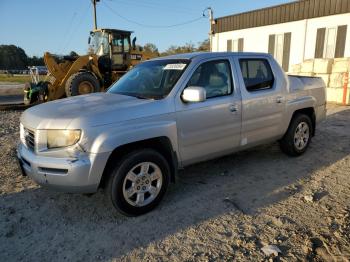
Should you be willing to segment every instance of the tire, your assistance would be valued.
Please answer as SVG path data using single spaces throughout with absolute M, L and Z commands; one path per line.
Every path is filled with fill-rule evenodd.
M 98 92 L 100 91 L 100 84 L 98 80 L 94 75 L 89 72 L 79 72 L 70 76 L 67 81 L 65 87 L 65 92 L 67 97 L 74 96 L 91 93 Z
M 160 202 L 163 198 L 169 185 L 170 179 L 170 168 L 166 159 L 159 153 L 152 149 L 141 149 L 127 154 L 115 167 L 110 170 L 108 183 L 107 186 L 107 193 L 112 203 L 117 210 L 123 214 L 129 216 L 136 216 L 144 214 L 154 209 Z M 148 170 L 146 170 L 147 164 L 149 165 Z M 142 203 L 142 194 L 144 198 Z M 133 176 L 131 171 L 133 171 Z
M 293 157 L 302 155 L 308 148 L 312 138 L 313 130 L 313 126 L 310 117 L 304 114 L 296 114 L 292 119 L 288 129 L 285 135 L 280 141 L 280 146 L 282 151 L 288 155 Z

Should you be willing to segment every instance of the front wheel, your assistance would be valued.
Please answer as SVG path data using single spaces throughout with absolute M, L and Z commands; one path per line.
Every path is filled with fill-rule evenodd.
M 69 77 L 66 83 L 65 88 L 65 92 L 67 97 L 81 95 L 92 93 L 101 91 L 100 90 L 100 84 L 98 80 L 92 73 L 88 72 L 77 72 Z
M 286 133 L 280 142 L 280 146 L 283 152 L 291 156 L 298 156 L 304 153 L 307 149 L 311 141 L 313 130 L 312 122 L 309 116 L 303 114 L 299 114 L 292 118 L 289 128 Z
M 167 160 L 160 154 L 156 151 L 151 149 L 142 149 L 130 153 L 123 158 L 111 171 L 107 188 L 108 193 L 113 204 L 117 210 L 126 215 L 131 216 L 137 216 L 148 212 L 155 208 L 160 202 L 164 196 L 168 187 L 170 179 L 170 169 Z

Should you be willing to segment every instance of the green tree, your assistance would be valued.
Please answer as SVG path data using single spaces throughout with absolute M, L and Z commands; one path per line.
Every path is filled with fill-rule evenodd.
M 23 49 L 14 45 L 0 45 L 0 69 L 3 70 L 12 70 L 25 69 L 27 65 L 28 61 L 28 57 Z
M 154 54 L 155 56 L 159 56 L 159 51 L 155 44 L 151 43 L 146 43 L 143 47 L 144 51 L 148 53 Z
M 210 43 L 209 39 L 207 39 L 203 41 L 198 43 L 197 51 L 203 52 L 206 51 L 210 51 Z
M 28 59 L 27 66 L 40 66 L 44 65 L 44 61 L 43 57 L 32 56 L 34 57 L 29 57 Z
M 72 51 L 69 53 L 69 57 L 70 56 L 74 57 L 79 56 L 78 53 L 74 52 L 76 51 Z
M 171 55 L 182 53 L 186 53 L 195 52 L 196 50 L 195 45 L 192 43 L 186 43 L 185 45 L 181 46 L 177 46 L 173 45 L 169 47 L 166 51 L 161 54 L 162 56 Z
M 185 45 L 181 46 L 177 46 L 173 45 L 171 46 L 163 52 L 160 54 L 163 56 L 172 55 L 182 53 L 201 52 L 210 51 L 210 46 L 209 39 L 206 39 L 201 42 L 198 42 L 197 46 L 196 46 L 192 43 L 186 43 Z

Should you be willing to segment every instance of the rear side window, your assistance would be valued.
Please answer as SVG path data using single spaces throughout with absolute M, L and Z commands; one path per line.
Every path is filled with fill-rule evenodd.
M 239 59 L 240 66 L 244 81 L 247 91 L 252 92 L 261 90 L 272 89 L 274 81 L 274 77 L 269 63 L 266 59 Z

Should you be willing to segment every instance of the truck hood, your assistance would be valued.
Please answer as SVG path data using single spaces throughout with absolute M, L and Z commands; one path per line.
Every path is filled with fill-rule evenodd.
M 151 116 L 155 114 L 160 114 L 159 109 L 164 109 L 163 113 L 168 113 L 167 106 L 159 105 L 162 103 L 167 103 L 163 100 L 140 99 L 134 97 L 108 93 L 93 93 L 95 94 L 84 95 L 62 99 L 38 105 L 26 110 L 22 115 L 21 122 L 24 126 L 34 129 L 63 129 L 70 128 L 70 129 L 96 126 L 131 120 L 138 118 Z

